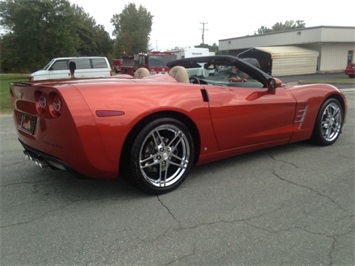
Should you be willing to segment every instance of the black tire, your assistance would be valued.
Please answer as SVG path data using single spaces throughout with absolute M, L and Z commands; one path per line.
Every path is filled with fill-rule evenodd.
M 349 78 L 355 78 L 355 74 L 349 74 Z
M 344 112 L 342 106 L 338 100 L 334 98 L 328 98 L 322 105 L 319 111 L 313 132 L 312 137 L 312 141 L 317 144 L 324 146 L 333 144 L 338 138 L 341 133 L 342 129 Z
M 160 194 L 168 192 L 175 189 L 184 181 L 190 170 L 193 164 L 194 152 L 194 146 L 192 137 L 187 127 L 181 121 L 171 118 L 161 118 L 150 122 L 139 131 L 134 140 L 128 156 L 128 177 L 137 185 L 144 190 L 154 194 Z

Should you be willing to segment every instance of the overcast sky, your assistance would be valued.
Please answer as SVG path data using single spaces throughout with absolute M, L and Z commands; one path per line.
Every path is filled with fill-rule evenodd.
M 354 12 L 355 8 L 355 0 L 322 1 L 306 0 L 289 1 L 275 0 L 256 0 L 252 1 L 224 0 L 207 1 L 203 0 L 181 0 L 177 1 L 159 0 L 70 0 L 71 3 L 77 4 L 81 7 L 95 19 L 97 24 L 103 25 L 108 33 L 112 34 L 113 27 L 110 21 L 114 14 L 120 14 L 128 3 L 135 3 L 137 8 L 141 5 L 153 16 L 153 24 L 150 39 L 150 48 L 161 51 L 179 47 L 192 47 L 202 42 L 203 22 L 205 27 L 204 36 L 204 42 L 209 45 L 218 44 L 218 40 L 252 35 L 262 26 L 271 28 L 275 23 L 290 20 L 304 20 L 306 27 L 321 26 L 355 26 Z

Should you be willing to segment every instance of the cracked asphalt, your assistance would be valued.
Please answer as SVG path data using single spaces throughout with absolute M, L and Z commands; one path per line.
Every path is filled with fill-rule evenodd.
M 1 197 L 0 208 L 1 265 L 355 265 L 354 203 L 355 89 L 346 92 L 349 110 L 343 133 L 333 146 L 319 147 L 303 142 L 251 153 L 195 168 L 184 183 L 176 191 L 158 196 L 147 195 L 120 180 L 80 180 L 65 172 L 38 168 L 23 156 L 21 147 L 17 140 L 11 115 L 0 115 L 0 193 Z

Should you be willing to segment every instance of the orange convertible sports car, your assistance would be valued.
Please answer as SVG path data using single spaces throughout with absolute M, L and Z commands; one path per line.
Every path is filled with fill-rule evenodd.
M 66 170 L 85 176 L 95 178 L 115 178 L 122 174 L 143 189 L 153 193 L 163 193 L 173 190 L 182 183 L 193 166 L 268 147 L 310 139 L 319 145 L 329 145 L 334 143 L 341 133 L 346 111 L 346 101 L 342 92 L 333 86 L 324 84 L 316 84 L 300 86 L 286 86 L 279 80 L 268 75 L 247 61 L 230 56 L 209 56 L 172 61 L 168 63 L 169 73 L 152 75 L 145 69 L 136 70 L 135 77 L 125 75 L 108 78 L 88 79 L 53 80 L 36 82 L 12 83 L 10 88 L 14 113 L 14 120 L 19 140 L 23 146 L 25 155 L 40 166 Z

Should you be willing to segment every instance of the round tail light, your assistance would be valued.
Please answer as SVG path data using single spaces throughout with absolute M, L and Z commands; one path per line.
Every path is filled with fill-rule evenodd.
M 58 94 L 54 93 L 53 92 L 50 96 L 50 99 L 51 101 L 49 105 L 49 109 L 52 116 L 56 117 L 60 115 L 62 111 L 62 101 Z
M 47 96 L 41 92 L 40 91 L 36 91 L 35 94 L 35 103 L 36 109 L 39 114 L 41 114 L 45 113 L 47 106 Z

